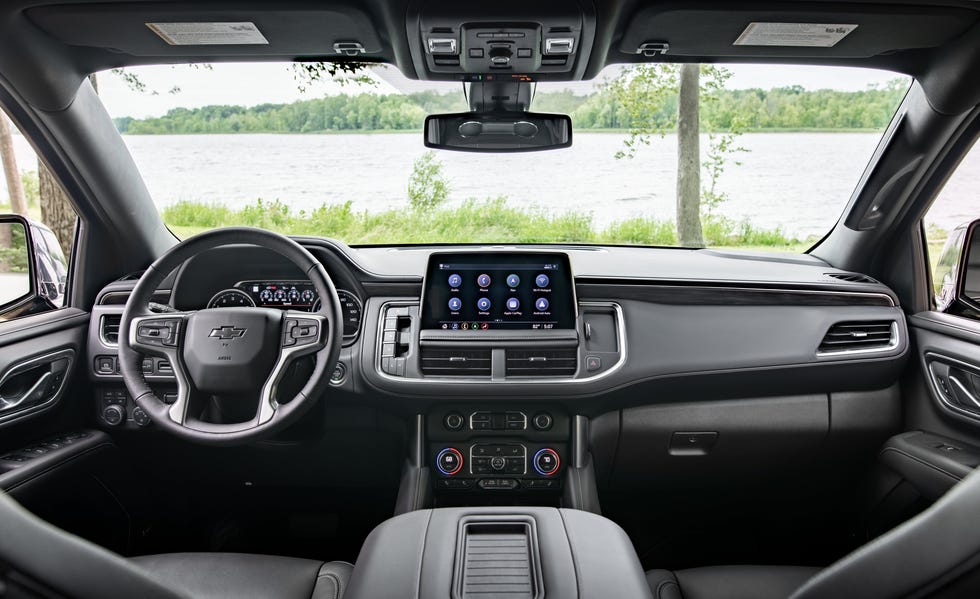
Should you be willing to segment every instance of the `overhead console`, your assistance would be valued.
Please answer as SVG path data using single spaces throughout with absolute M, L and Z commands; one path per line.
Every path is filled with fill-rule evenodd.
M 582 79 L 592 49 L 595 27 L 595 10 L 588 1 L 548 0 L 530 3 L 510 0 L 492 4 L 421 1 L 410 7 L 407 19 L 408 38 L 416 71 L 421 79 L 468 81 L 574 79 Z

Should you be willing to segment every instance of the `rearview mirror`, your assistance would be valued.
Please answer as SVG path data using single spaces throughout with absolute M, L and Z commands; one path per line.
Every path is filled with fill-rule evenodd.
M 470 112 L 464 113 L 430 115 L 426 118 L 424 126 L 424 142 L 426 147 L 440 149 L 475 152 L 522 152 L 548 150 L 569 147 L 572 142 L 572 127 L 570 117 L 566 115 L 520 112 L 495 112 L 485 113 Z
M 934 274 L 935 298 L 937 310 L 980 319 L 980 219 L 961 225 L 951 232 L 943 249 Z

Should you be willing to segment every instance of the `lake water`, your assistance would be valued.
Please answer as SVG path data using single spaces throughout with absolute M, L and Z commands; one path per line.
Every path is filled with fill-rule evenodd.
M 255 198 L 279 199 L 297 209 L 350 201 L 357 210 L 378 211 L 405 206 L 407 184 L 413 162 L 425 152 L 420 134 L 359 134 L 293 135 L 267 134 L 128 136 L 124 138 L 158 206 L 182 200 L 222 203 L 234 207 L 254 202 Z M 505 196 L 512 205 L 536 206 L 549 212 L 571 210 L 591 213 L 597 226 L 639 214 L 673 219 L 676 169 L 676 137 L 655 138 L 632 159 L 615 159 L 615 153 L 623 147 L 623 133 L 577 133 L 572 148 L 551 152 L 488 155 L 442 152 L 438 154 L 451 185 L 451 200 Z M 742 135 L 737 142 L 749 151 L 732 156 L 718 186 L 730 198 L 718 209 L 721 214 L 765 227 L 782 226 L 785 231 L 800 236 L 824 234 L 836 222 L 881 136 L 871 133 L 755 133 Z M 948 229 L 980 214 L 980 150 L 967 157 L 928 220 Z M 15 141 L 21 169 L 35 168 L 30 146 L 19 136 Z M 707 148 L 707 137 L 702 136 L 702 153 Z

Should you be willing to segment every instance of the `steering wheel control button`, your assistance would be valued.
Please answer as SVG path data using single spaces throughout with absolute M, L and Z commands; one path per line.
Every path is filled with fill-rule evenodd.
M 536 453 L 533 459 L 533 466 L 538 473 L 543 476 L 550 476 L 557 472 L 560 464 L 560 460 L 557 452 L 550 448 L 543 448 Z
M 477 300 L 477 307 L 479 311 L 485 312 L 489 310 L 491 306 L 491 301 L 487 298 L 484 297 Z
M 506 300 L 506 309 L 512 312 L 516 311 L 520 309 L 520 301 L 516 298 L 512 297 Z
M 462 301 L 458 298 L 454 297 L 449 299 L 448 304 L 450 310 L 455 312 L 460 310 L 462 306 Z
M 451 274 L 448 278 L 448 283 L 451 288 L 459 288 L 462 283 L 462 277 L 458 274 Z
M 535 308 L 539 311 L 543 312 L 548 310 L 550 303 L 547 298 L 538 298 L 535 303 Z
M 486 274 L 480 274 L 477 278 L 478 285 L 482 288 L 488 288 L 491 283 L 491 277 Z
M 550 278 L 545 274 L 538 274 L 535 280 L 535 283 L 538 288 L 547 288 L 550 283 Z
M 453 476 L 460 472 L 463 466 L 463 458 L 461 453 L 455 448 L 450 447 L 442 449 L 437 456 L 436 463 L 438 470 L 444 475 L 449 476 Z
M 451 413 L 446 415 L 444 421 L 445 427 L 449 430 L 454 431 L 458 431 L 462 429 L 465 423 L 464 417 L 458 413 Z
M 506 282 L 508 286 L 513 289 L 519 287 L 520 283 L 520 277 L 515 274 L 509 274 L 506 278 Z
M 533 427 L 539 431 L 547 431 L 553 426 L 553 419 L 550 414 L 543 412 L 535 415 L 532 420 Z
M 288 319 L 286 329 L 287 339 L 284 345 L 306 345 L 314 343 L 319 336 L 319 324 L 316 320 L 310 319 Z M 291 323 L 296 323 L 292 326 L 289 326 Z M 291 338 L 292 343 L 288 342 Z
M 586 356 L 586 370 L 590 372 L 601 370 L 602 366 L 601 358 L 598 356 L 593 356 L 589 355 L 591 356 Z

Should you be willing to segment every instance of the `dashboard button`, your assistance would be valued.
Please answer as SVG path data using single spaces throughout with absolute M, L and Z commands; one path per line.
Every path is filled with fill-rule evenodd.
M 507 464 L 507 460 L 504 458 L 499 456 L 495 456 L 490 459 L 490 465 L 493 469 L 498 471 L 504 469 Z
M 602 368 L 601 358 L 598 356 L 586 356 L 586 369 L 591 372 L 599 370 Z
M 446 415 L 444 421 L 446 428 L 453 431 L 457 431 L 462 429 L 464 425 L 465 421 L 462 415 L 455 413 L 451 413 Z
M 545 431 L 550 429 L 553 423 L 553 419 L 550 414 L 543 412 L 535 415 L 532 421 L 532 423 L 535 429 L 541 431 Z
M 550 448 L 543 448 L 536 453 L 533 460 L 533 464 L 536 471 L 543 476 L 550 476 L 557 472 L 560 464 L 560 460 L 557 452 Z
M 440 451 L 437 457 L 437 467 L 441 473 L 448 476 L 452 476 L 458 473 L 462 469 L 463 463 L 463 458 L 461 453 L 455 448 L 449 447 Z

